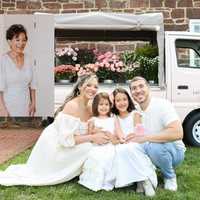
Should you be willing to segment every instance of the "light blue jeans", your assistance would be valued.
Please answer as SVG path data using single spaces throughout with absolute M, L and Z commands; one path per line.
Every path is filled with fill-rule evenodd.
M 158 167 L 161 171 L 164 177 L 169 179 L 174 177 L 176 176 L 174 168 L 184 160 L 184 150 L 182 149 L 177 148 L 175 144 L 173 142 L 169 142 L 167 143 L 146 143 L 142 144 L 143 148 L 144 148 L 145 152 L 150 158 L 154 165 Z

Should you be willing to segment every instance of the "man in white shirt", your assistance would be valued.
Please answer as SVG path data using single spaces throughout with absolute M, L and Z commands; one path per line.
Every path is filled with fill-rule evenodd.
M 130 134 L 126 141 L 131 141 L 141 143 L 145 151 L 152 161 L 161 171 L 164 177 L 164 188 L 173 191 L 177 191 L 177 185 L 176 176 L 174 168 L 176 166 L 182 162 L 184 158 L 185 147 L 181 139 L 183 138 L 183 131 L 182 127 L 181 122 L 174 108 L 170 102 L 164 99 L 159 98 L 155 98 L 151 96 L 150 88 L 148 82 L 142 77 L 135 77 L 130 83 L 130 90 L 133 98 L 135 102 L 139 104 L 141 109 L 144 126 L 147 132 L 145 135 L 138 135 Z

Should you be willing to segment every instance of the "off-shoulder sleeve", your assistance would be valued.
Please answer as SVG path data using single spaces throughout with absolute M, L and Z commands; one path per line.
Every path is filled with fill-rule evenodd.
M 5 66 L 2 65 L 4 65 L 4 61 L 2 56 L 0 59 L 0 89 L 1 93 L 3 90 L 4 92 L 6 87 L 5 74 Z
M 59 113 L 54 122 L 56 130 L 57 130 L 58 138 L 58 140 L 59 144 L 65 147 L 73 147 L 75 144 L 74 135 L 77 133 L 79 133 L 80 123 L 81 123 L 79 119 L 69 115 Z

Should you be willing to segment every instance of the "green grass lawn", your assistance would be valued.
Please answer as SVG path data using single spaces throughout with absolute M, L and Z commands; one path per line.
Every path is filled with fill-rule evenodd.
M 61 184 L 54 186 L 35 187 L 19 186 L 8 187 L 0 186 L 0 200 L 63 200 L 93 200 L 97 199 L 102 200 L 112 200 L 110 199 L 119 200 L 127 200 L 150 199 L 142 195 L 136 194 L 134 191 L 134 186 L 129 187 L 120 189 L 116 189 L 110 192 L 103 191 L 97 192 L 93 192 L 77 184 L 77 179 L 72 180 L 72 181 Z M 178 186 L 178 192 L 173 192 L 167 191 L 162 189 L 162 180 L 160 174 L 158 175 L 159 179 L 159 185 L 156 192 L 156 196 L 152 199 L 169 200 L 200 200 L 200 148 L 194 148 L 188 147 L 185 160 L 182 165 L 177 168 Z M 19 155 L 13 159 L 4 164 L 0 165 L 0 170 L 4 170 L 8 165 L 12 164 L 21 163 L 25 162 L 27 158 L 30 153 L 30 150 L 27 151 Z

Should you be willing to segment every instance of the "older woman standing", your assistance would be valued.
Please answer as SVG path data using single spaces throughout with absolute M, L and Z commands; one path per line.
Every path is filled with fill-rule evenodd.
M 95 75 L 84 75 L 79 78 L 70 96 L 67 97 L 64 103 L 60 108 L 54 122 L 45 129 L 38 140 L 26 164 L 20 165 L 13 165 L 7 168 L 5 172 L 0 172 L 0 184 L 8 186 L 13 185 L 30 185 L 34 186 L 45 185 L 52 185 L 68 181 L 77 176 L 80 175 L 84 161 L 85 161 L 92 146 L 91 142 L 98 144 L 103 144 L 109 142 L 109 137 L 102 130 L 93 135 L 88 134 L 87 121 L 91 116 L 91 111 L 88 102 L 93 98 L 97 91 L 98 85 L 97 79 Z
M 24 50 L 28 39 L 26 29 L 20 24 L 14 24 L 9 27 L 6 33 L 6 38 L 10 47 L 10 51 L 4 54 L 0 59 L 0 116 L 14 116 L 12 117 L 19 116 L 34 116 L 36 110 L 35 106 L 36 102 L 35 92 L 36 88 L 36 84 L 35 75 L 32 65 L 30 63 L 29 59 L 25 53 L 24 55 Z

